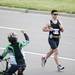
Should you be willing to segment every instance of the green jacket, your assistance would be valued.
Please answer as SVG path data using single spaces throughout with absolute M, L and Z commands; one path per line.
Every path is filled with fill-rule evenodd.
M 14 45 L 10 44 L 6 47 L 2 55 L 3 57 L 4 58 L 8 53 L 9 55 L 9 59 L 11 55 L 14 57 L 16 64 L 25 64 L 25 62 L 22 54 L 21 51 L 24 46 L 28 46 L 26 45 L 29 44 L 29 41 L 25 40 L 26 41 L 18 42 Z M 11 60 L 13 60 L 12 58 Z M 13 64 L 14 64 L 14 63 L 13 62 Z

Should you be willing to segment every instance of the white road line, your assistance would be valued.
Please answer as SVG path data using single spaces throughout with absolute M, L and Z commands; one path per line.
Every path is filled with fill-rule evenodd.
M 21 30 L 25 30 L 23 29 L 12 28 L 8 27 L 0 26 L 0 29 L 4 29 L 15 30 L 20 31 Z M 36 53 L 32 52 L 24 51 L 25 54 L 29 54 L 41 56 L 45 55 L 46 54 Z M 58 57 L 61 59 L 72 61 L 75 61 L 75 59 L 62 57 Z M 0 49 L 6 49 L 1 47 L 0 47 Z M 52 55 L 52 57 L 53 57 L 53 56 Z
M 24 29 L 12 28 L 8 27 L 0 26 L 0 29 L 4 29 L 15 30 L 19 31 L 24 30 Z
M 46 54 L 37 53 L 25 51 L 22 52 L 25 54 L 29 54 L 41 56 L 45 56 Z M 75 59 L 71 58 L 61 57 L 58 58 L 65 60 L 74 61 L 75 63 Z M 3 49 L 1 50 L 6 49 L 1 47 L 0 47 L 0 49 Z M 51 56 L 52 58 L 54 57 L 52 56 Z

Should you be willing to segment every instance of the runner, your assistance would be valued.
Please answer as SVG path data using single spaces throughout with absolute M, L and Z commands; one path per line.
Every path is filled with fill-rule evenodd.
M 65 31 L 64 30 L 64 29 L 60 22 L 58 18 L 58 11 L 56 10 L 52 10 L 51 13 L 51 17 L 52 17 L 48 24 L 44 27 L 43 28 L 44 33 L 45 32 L 49 32 L 49 34 L 48 41 L 51 48 L 47 54 L 45 55 L 47 56 L 43 56 L 42 59 L 42 66 L 44 67 L 46 63 L 48 58 L 53 54 L 54 54 L 54 59 L 57 66 L 58 71 L 60 71 L 64 69 L 63 65 L 62 67 L 61 64 L 59 63 L 58 56 L 59 52 L 58 54 L 58 48 L 61 35 L 61 32 Z
M 25 31 L 21 31 L 23 34 L 25 38 L 25 40 L 21 42 L 18 42 L 18 40 L 16 34 L 12 33 L 8 36 L 8 40 L 10 44 L 7 46 L 2 55 L 1 57 L 0 55 L 0 59 L 3 59 L 8 53 L 9 55 L 10 61 L 9 59 L 11 66 L 7 71 L 5 74 L 6 75 L 13 75 L 13 73 L 15 73 L 18 69 L 18 75 L 23 75 L 23 71 L 25 70 L 26 66 L 24 58 L 21 52 L 21 49 L 29 43 L 29 38 L 27 34 L 25 33 L 23 32 Z

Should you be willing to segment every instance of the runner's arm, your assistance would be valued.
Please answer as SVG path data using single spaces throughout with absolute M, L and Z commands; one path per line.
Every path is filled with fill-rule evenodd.
M 46 24 L 42 29 L 44 32 L 48 32 L 53 30 L 53 29 L 50 24 Z
M 64 32 L 64 29 L 63 25 L 60 25 L 60 31 L 63 32 Z
M 62 32 L 64 32 L 64 28 L 61 22 L 61 21 L 58 20 L 59 25 L 61 33 Z

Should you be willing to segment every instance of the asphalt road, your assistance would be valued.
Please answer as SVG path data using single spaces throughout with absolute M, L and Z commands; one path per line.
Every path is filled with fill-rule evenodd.
M 49 23 L 50 15 L 37 14 L 35 13 L 36 14 L 30 13 L 25 13 L 14 11 L 2 10 L 1 8 L 0 13 L 0 27 L 2 26 L 3 27 L 8 27 L 9 29 L 0 28 L 0 54 L 4 51 L 3 50 L 2 48 L 5 48 L 8 44 L 8 42 L 7 37 L 10 32 L 16 32 L 18 36 L 19 40 L 25 39 L 23 37 L 23 36 L 20 31 L 16 30 L 12 30 L 9 28 L 23 29 L 27 32 L 30 38 L 30 44 L 26 47 L 23 49 L 26 51 L 36 53 L 47 53 L 49 48 L 48 41 L 47 42 L 48 38 L 48 33 L 46 33 L 42 32 L 42 28 L 48 21 Z M 26 64 L 27 62 L 27 67 L 25 73 L 25 75 L 36 75 L 34 74 L 39 75 L 37 74 L 42 75 L 75 75 L 75 61 L 70 60 L 67 60 L 61 59 L 62 63 L 65 67 L 65 70 L 62 72 L 57 72 L 56 67 L 56 66 L 53 59 L 52 58 L 48 60 L 47 64 L 46 64 L 45 68 L 43 68 L 39 65 L 41 65 L 41 56 L 34 54 L 36 55 L 32 54 L 25 54 Z M 75 40 L 75 18 L 73 17 L 68 17 L 60 16 L 59 18 L 61 21 L 63 25 L 65 30 L 63 34 L 62 33 L 62 37 L 61 39 L 59 48 L 60 56 L 66 58 L 73 59 L 75 60 L 75 42 L 74 44 Z

